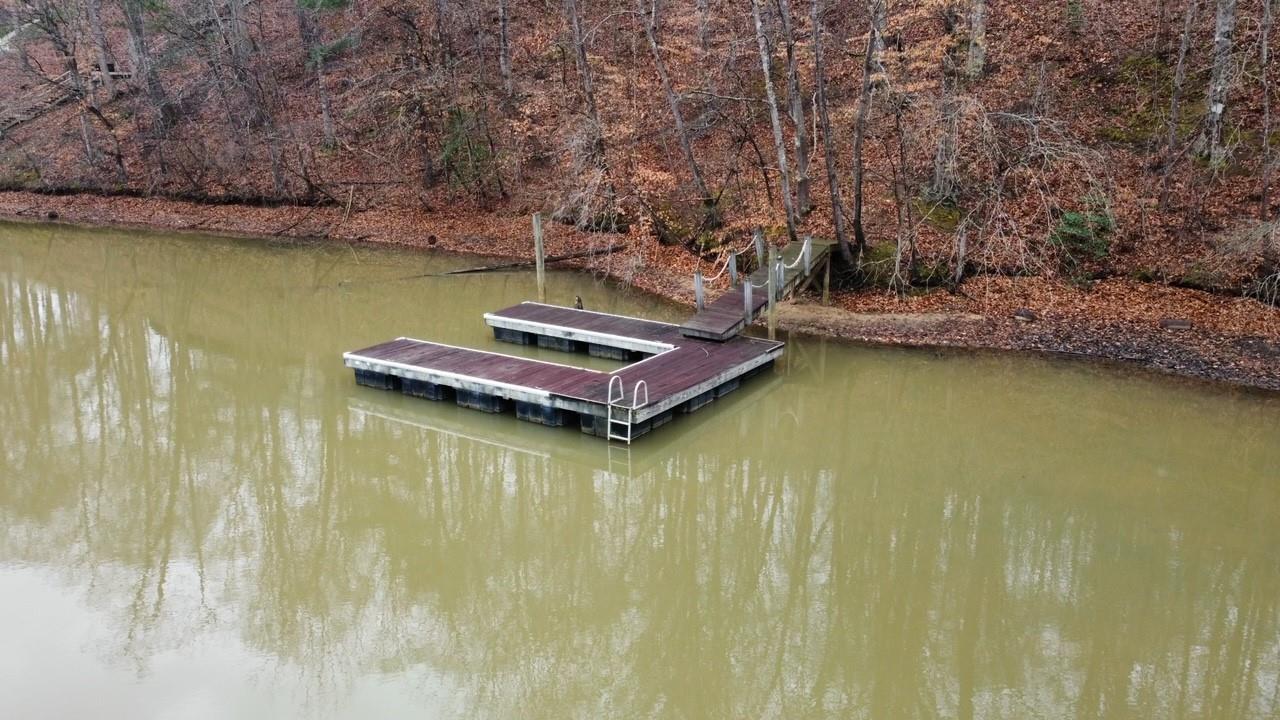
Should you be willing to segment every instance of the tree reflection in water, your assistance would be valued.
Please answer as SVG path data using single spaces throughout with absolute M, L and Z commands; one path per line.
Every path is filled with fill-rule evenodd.
M 105 233 L 0 227 L 0 520 L 0 574 L 18 565 L 53 570 L 58 586 L 107 618 L 109 644 L 91 652 L 144 676 L 156 656 L 213 635 L 231 637 L 268 661 L 263 681 L 296 688 L 318 711 L 338 707 L 360 678 L 387 677 L 388 686 L 467 717 L 1086 717 L 1263 718 L 1280 713 L 1280 407 L 1275 402 L 1036 361 L 851 350 L 805 340 L 774 375 L 637 444 L 621 463 L 598 440 L 355 387 L 337 359 L 343 348 L 415 330 L 387 308 L 448 308 L 419 322 L 436 336 L 473 341 L 480 312 L 528 291 L 508 276 L 416 285 L 381 281 L 405 275 L 402 256 L 369 250 L 354 269 L 348 251 L 148 237 L 122 242 Z M 591 307 L 631 302 L 598 288 Z M 371 282 L 337 285 L 334 276 L 348 272 Z

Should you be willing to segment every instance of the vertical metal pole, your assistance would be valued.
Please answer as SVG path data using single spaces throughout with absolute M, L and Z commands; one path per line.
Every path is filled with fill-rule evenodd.
M 749 326 L 752 322 L 754 318 L 753 294 L 753 286 L 749 276 L 743 284 L 744 312 L 744 318 L 745 324 Z
M 773 271 L 778 267 L 776 248 L 770 243 L 768 250 L 768 296 L 768 336 L 770 340 L 774 340 L 776 336 L 776 303 L 778 288 L 777 274 Z
M 535 247 L 535 254 L 538 298 L 539 302 L 546 303 L 545 267 L 544 236 L 541 213 L 534 213 L 532 218 Z
M 697 312 L 701 312 L 705 308 L 704 297 L 704 292 L 703 277 L 701 271 L 695 271 L 694 278 L 694 287 Z
M 730 283 L 731 287 L 736 287 L 738 283 L 738 276 L 737 253 L 734 252 L 730 254 L 728 268 L 729 266 Z
M 822 305 L 827 306 L 830 304 L 830 289 L 831 267 L 831 256 L 829 254 L 825 263 L 825 267 L 822 294 Z
M 765 258 L 765 251 L 764 234 L 762 228 L 756 228 L 753 232 L 753 238 L 757 264 L 762 265 Z

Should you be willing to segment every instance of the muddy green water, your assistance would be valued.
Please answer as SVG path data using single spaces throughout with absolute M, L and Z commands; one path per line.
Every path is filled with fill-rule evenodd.
M 1280 711 L 1280 402 L 1266 397 L 1083 366 L 1009 357 L 942 356 L 795 341 L 774 373 L 623 450 L 581 435 L 355 386 L 340 353 L 402 334 L 495 349 L 480 313 L 534 295 L 527 274 L 398 279 L 476 262 L 418 253 L 0 224 L 0 718 L 937 718 L 1275 718 Z M 589 308 L 674 319 L 682 312 L 577 274 L 553 275 L 551 300 L 582 295 Z

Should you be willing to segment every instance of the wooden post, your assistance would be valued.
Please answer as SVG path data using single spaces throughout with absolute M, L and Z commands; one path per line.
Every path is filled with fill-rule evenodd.
M 544 236 L 541 213 L 534 213 L 532 218 L 535 247 L 535 255 L 538 298 L 539 302 L 546 303 Z
M 701 271 L 695 271 L 694 278 L 694 285 L 696 308 L 699 313 L 703 310 L 705 306 L 704 299 L 704 290 L 703 277 Z
M 765 249 L 764 234 L 762 228 L 756 228 L 753 232 L 753 238 L 757 264 L 762 265 L 765 259 Z
M 777 264 L 777 250 L 771 243 L 768 248 L 768 311 L 768 336 L 770 340 L 774 340 L 776 336 L 776 307 L 777 293 L 779 289 L 776 272 Z
M 829 306 L 830 302 L 830 289 L 831 265 L 832 259 L 829 253 L 825 265 L 822 295 L 822 305 Z
M 806 236 L 803 243 L 802 250 L 804 273 L 807 279 L 811 272 L 812 252 L 812 236 Z
M 731 287 L 736 287 L 739 281 L 738 276 L 737 253 L 734 252 L 730 254 L 728 268 L 729 266 L 730 283 Z
M 753 314 L 754 309 L 753 304 L 753 286 L 749 276 L 743 284 L 744 312 L 744 321 L 747 326 L 751 325 L 754 319 Z

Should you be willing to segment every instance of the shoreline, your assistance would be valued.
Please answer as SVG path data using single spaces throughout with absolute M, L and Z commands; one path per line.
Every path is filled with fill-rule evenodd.
M 1237 303 L 1260 303 L 1171 290 L 1162 286 L 1140 287 L 1145 305 L 1131 317 L 1094 320 L 1073 293 L 1045 281 L 990 281 L 981 298 L 949 296 L 942 290 L 922 298 L 900 299 L 875 290 L 834 293 L 829 308 L 800 297 L 780 305 L 778 327 L 784 332 L 868 346 L 932 350 L 1016 353 L 1111 365 L 1265 392 L 1280 393 L 1280 309 L 1247 307 L 1244 314 Z M 0 190 L 0 220 L 219 235 L 291 242 L 342 242 L 465 254 L 489 258 L 530 259 L 527 219 L 474 212 L 457 214 L 381 208 L 353 212 L 337 207 L 207 205 L 167 199 L 70 195 L 56 196 Z M 685 277 L 688 267 L 643 256 L 667 250 L 632 240 L 632 249 L 600 261 L 567 261 L 560 266 L 592 273 L 685 306 L 692 306 L 692 294 Z M 549 254 L 582 250 L 619 237 L 587 234 L 559 226 L 546 245 Z M 1166 330 L 1152 320 L 1152 312 L 1175 316 L 1189 304 L 1203 313 L 1190 329 Z M 1009 308 L 1021 305 L 1036 308 L 1034 322 L 1015 321 Z M 485 217 L 488 235 L 475 234 L 477 216 Z M 1232 313 L 1248 315 L 1248 321 L 1216 320 Z M 616 268 L 612 259 L 628 255 L 632 262 Z

